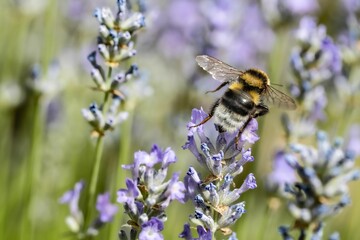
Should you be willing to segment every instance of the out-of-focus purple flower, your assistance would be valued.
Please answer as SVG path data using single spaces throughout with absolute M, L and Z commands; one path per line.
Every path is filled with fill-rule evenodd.
M 343 0 L 340 2 L 342 2 L 346 9 L 349 13 L 355 13 L 359 11 L 360 9 L 360 2 L 357 0 Z
M 119 208 L 115 205 L 110 203 L 110 197 L 109 193 L 104 193 L 106 194 L 99 195 L 97 199 L 96 209 L 99 211 L 100 217 L 100 221 L 104 223 L 106 222 L 110 222 L 115 214 L 117 213 L 118 209 Z
M 302 16 L 309 15 L 317 11 L 319 8 L 318 2 L 315 0 L 304 0 L 300 1 L 284 0 L 269 0 L 271 1 L 262 0 L 263 10 L 266 17 L 270 23 L 275 26 L 286 24 L 297 19 Z
M 355 156 L 355 158 L 359 156 L 360 156 L 360 125 L 354 125 L 352 126 L 351 126 L 349 131 L 348 134 L 347 140 L 346 149 L 350 154 L 354 154 Z
M 304 105 L 305 110 L 309 112 L 309 119 L 313 121 L 321 120 L 325 120 L 326 116 L 324 111 L 326 106 L 327 106 L 327 98 L 324 86 L 315 86 L 311 91 L 307 92 L 305 97 L 304 98 L 304 102 L 303 107 Z
M 319 8 L 318 4 L 316 0 L 308 0 L 298 1 L 286 0 L 282 0 L 282 2 L 283 6 L 284 6 L 294 14 L 298 15 L 299 16 L 305 15 L 313 12 Z
M 286 153 L 283 151 L 278 151 L 275 155 L 273 161 L 272 171 L 267 178 L 266 184 L 270 191 L 274 192 L 278 192 L 282 193 L 284 191 L 285 185 L 286 183 L 291 184 L 295 182 L 296 178 L 296 171 L 290 166 L 286 160 Z
M 264 65 L 263 56 L 270 52 L 275 36 L 271 29 L 266 22 L 260 9 L 257 3 L 246 1 L 238 2 L 234 3 L 228 0 L 222 1 L 203 1 L 177 0 L 170 1 L 165 5 L 154 24 L 157 27 L 154 42 L 161 53 L 166 57 L 176 58 L 182 60 L 183 69 L 193 68 L 189 65 L 188 56 L 197 53 L 213 55 L 226 59 L 242 68 L 248 68 L 255 65 L 260 66 Z M 232 46 L 230 51 L 222 51 L 229 48 L 227 47 Z M 169 21 L 162 21 L 165 17 Z M 262 41 L 265 37 L 267 41 Z M 252 16 L 250 19 L 246 16 Z
M 142 224 L 141 227 L 141 231 L 139 235 L 139 240 L 163 240 L 164 238 L 161 232 L 163 230 L 164 226 L 162 221 L 156 217 L 152 217 L 149 221 Z
M 228 240 L 238 240 L 238 239 L 235 232 L 233 232 L 230 236 Z
M 325 26 L 321 25 L 318 26 L 313 18 L 305 17 L 301 19 L 299 27 L 295 33 L 295 36 L 299 43 L 299 45 L 294 48 L 292 53 L 291 60 L 292 67 L 296 75 L 303 81 L 300 85 L 307 82 L 315 85 L 320 82 L 333 78 L 335 75 L 340 73 L 342 65 L 341 57 L 339 48 L 334 44 L 331 38 L 327 35 Z
M 227 19 L 231 13 L 232 18 L 231 22 L 222 28 L 214 29 L 210 40 L 217 49 L 225 49 L 229 46 L 232 46 L 231 51 L 223 52 L 222 57 L 242 68 L 248 68 L 253 66 L 262 67 L 266 66 L 262 58 L 270 52 L 275 41 L 275 35 L 265 20 L 259 6 L 253 2 L 249 3 L 239 3 L 236 8 L 232 2 L 229 5 L 229 9 L 225 14 Z M 262 41 L 259 39 L 267 39 L 267 41 Z M 246 16 L 253 16 L 250 18 Z
M 85 182 L 81 181 L 75 184 L 74 188 L 66 192 L 59 200 L 60 203 L 63 204 L 69 204 L 69 208 L 72 215 L 75 216 L 77 216 L 82 213 L 81 212 L 78 205 L 80 197 L 80 194 L 83 189 L 85 184 L 83 183 Z
M 81 191 L 82 191 L 84 187 L 84 183 L 85 182 L 81 181 L 75 184 L 74 188 L 66 192 L 58 201 L 62 204 L 69 204 L 70 214 L 71 215 L 66 218 L 66 222 L 71 231 L 76 233 L 80 231 L 81 227 L 83 224 L 83 216 L 82 212 L 79 208 L 79 202 Z
M 301 222 L 305 228 L 310 225 L 318 226 L 326 218 L 334 215 L 350 203 L 348 183 L 360 178 L 360 169 L 354 169 L 354 156 L 344 151 L 342 145 L 342 140 L 338 139 L 331 143 L 324 132 L 318 132 L 317 137 L 317 148 L 300 144 L 295 144 L 291 145 L 291 153 L 285 159 L 289 165 L 299 175 L 299 180 L 291 184 L 287 182 L 285 190 L 288 194 L 288 209 L 294 218 L 296 222 Z M 318 199 L 326 199 L 329 201 L 318 201 Z

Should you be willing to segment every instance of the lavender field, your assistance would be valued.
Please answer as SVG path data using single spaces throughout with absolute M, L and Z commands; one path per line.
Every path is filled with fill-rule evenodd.
M 206 240 L 214 239 L 239 240 L 248 239 L 319 240 L 358 239 L 360 234 L 360 181 L 360 103 L 360 0 L 354 0 L 148 0 L 65 0 L 61 1 L 39 0 L 9 0 L 0 2 L 0 53 L 0 201 L 0 239 L 38 240 L 67 239 L 156 240 L 165 239 Z M 229 110 L 241 108 L 242 114 Z

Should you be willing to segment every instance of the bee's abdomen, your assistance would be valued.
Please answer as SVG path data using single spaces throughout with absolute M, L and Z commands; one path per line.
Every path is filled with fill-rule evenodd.
M 242 116 L 245 116 L 249 114 L 249 112 L 253 110 L 254 106 L 254 102 L 249 98 L 245 98 L 240 94 L 236 91 L 229 89 L 225 92 L 225 93 L 221 99 L 221 104 L 225 107 L 231 112 L 237 113 L 238 114 Z
M 215 108 L 214 113 L 214 123 L 219 126 L 220 126 L 222 130 L 229 132 L 234 132 L 240 129 L 245 120 L 248 118 L 248 115 L 241 115 L 229 110 L 228 107 L 221 103 Z

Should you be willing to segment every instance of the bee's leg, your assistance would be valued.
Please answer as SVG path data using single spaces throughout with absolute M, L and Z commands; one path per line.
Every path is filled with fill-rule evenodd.
M 226 82 L 221 83 L 217 88 L 211 91 L 206 91 L 206 94 L 211 92 L 215 92 L 219 90 L 228 84 L 230 82 L 224 81 Z
M 198 124 L 194 125 L 195 126 L 190 126 L 190 129 L 196 127 L 197 127 L 205 123 L 213 117 L 216 107 L 220 104 L 220 99 L 218 99 L 213 105 L 210 110 L 210 111 L 209 115 Z
M 264 104 L 260 103 L 260 104 L 256 106 L 255 110 L 249 117 L 243 125 L 239 131 L 237 135 L 235 140 L 236 144 L 239 142 L 240 138 L 241 135 L 247 126 L 253 118 L 256 118 L 260 116 L 264 115 L 269 112 L 269 111 L 268 107 Z
M 250 116 L 249 116 L 245 123 L 243 125 L 240 129 L 235 139 L 236 148 L 238 147 L 238 143 L 240 139 L 241 135 L 244 131 L 246 127 L 247 127 L 250 122 L 254 117 Z M 239 148 L 238 150 L 240 150 Z
M 189 127 L 190 129 L 196 127 L 197 127 L 205 123 L 212 118 L 213 115 L 211 114 L 210 113 L 207 117 L 198 124 L 194 125 Z
M 268 107 L 265 105 L 261 103 L 260 104 L 256 106 L 256 109 L 252 116 L 253 118 L 257 118 L 258 116 L 262 116 L 268 113 L 269 111 Z

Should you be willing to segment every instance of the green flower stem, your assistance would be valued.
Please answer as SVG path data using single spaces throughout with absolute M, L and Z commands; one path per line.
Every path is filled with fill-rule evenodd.
M 104 145 L 104 138 L 103 136 L 99 136 L 97 140 L 95 151 L 95 161 L 92 173 L 89 191 L 88 211 L 87 214 L 87 220 L 90 220 L 93 207 L 94 207 L 96 190 L 98 181 L 102 156 Z
M 11 183 L 10 178 L 11 174 L 11 158 L 10 149 L 12 149 L 12 145 L 13 141 L 11 133 L 11 123 L 13 120 L 12 114 L 13 115 L 12 111 L 0 111 L 0 114 L 3 116 L 0 123 L 4 130 L 3 134 L 0 139 L 0 156 L 3 156 L 3 168 L 0 169 L 0 187 L 4 192 L 9 194 L 1 194 L 0 198 L 0 202 L 3 206 L 0 211 L 0 239 L 6 239 L 7 221 L 8 215 L 13 214 L 9 210 L 10 204 L 9 197 L 11 189 Z
M 35 231 L 35 225 L 32 219 L 32 208 L 35 201 L 36 194 L 36 187 L 39 183 L 41 172 L 41 144 L 43 133 L 43 116 L 41 112 L 41 95 L 36 95 L 34 99 L 33 113 L 33 123 L 31 139 L 31 143 L 29 157 L 26 162 L 24 168 L 26 171 L 27 177 L 24 186 L 25 195 L 23 200 L 24 204 L 24 209 L 27 216 L 23 218 L 23 222 L 21 234 L 21 239 L 33 239 Z
M 95 204 L 95 198 L 98 182 L 100 170 L 101 162 L 104 146 L 104 135 L 99 135 L 98 139 L 97 140 L 95 151 L 95 160 L 94 166 L 92 172 L 89 190 L 89 194 L 88 207 L 86 214 L 86 222 L 89 224 L 92 218 L 92 209 L 94 208 Z M 103 104 L 102 109 L 102 114 L 104 115 L 107 113 L 109 105 L 109 99 L 110 93 L 106 92 L 104 96 Z M 111 78 L 112 72 L 112 67 L 109 67 L 108 72 L 107 78 L 106 82 L 109 83 Z
M 124 172 L 121 172 L 121 164 L 129 164 L 133 160 L 130 155 L 131 151 L 132 133 L 133 124 L 134 116 L 135 102 L 130 101 L 125 103 L 125 109 L 129 114 L 128 119 L 123 123 L 122 123 L 120 132 L 121 136 L 119 144 L 119 150 L 120 148 L 119 157 L 116 165 L 113 179 L 113 183 L 111 183 L 112 191 L 112 195 L 116 197 L 116 191 L 122 186 L 124 186 L 125 180 L 125 176 Z M 111 239 L 118 235 L 121 225 L 124 220 L 123 218 L 123 214 L 119 214 L 123 211 L 120 210 L 118 214 L 114 216 L 113 222 L 110 226 L 109 234 L 107 239 Z

